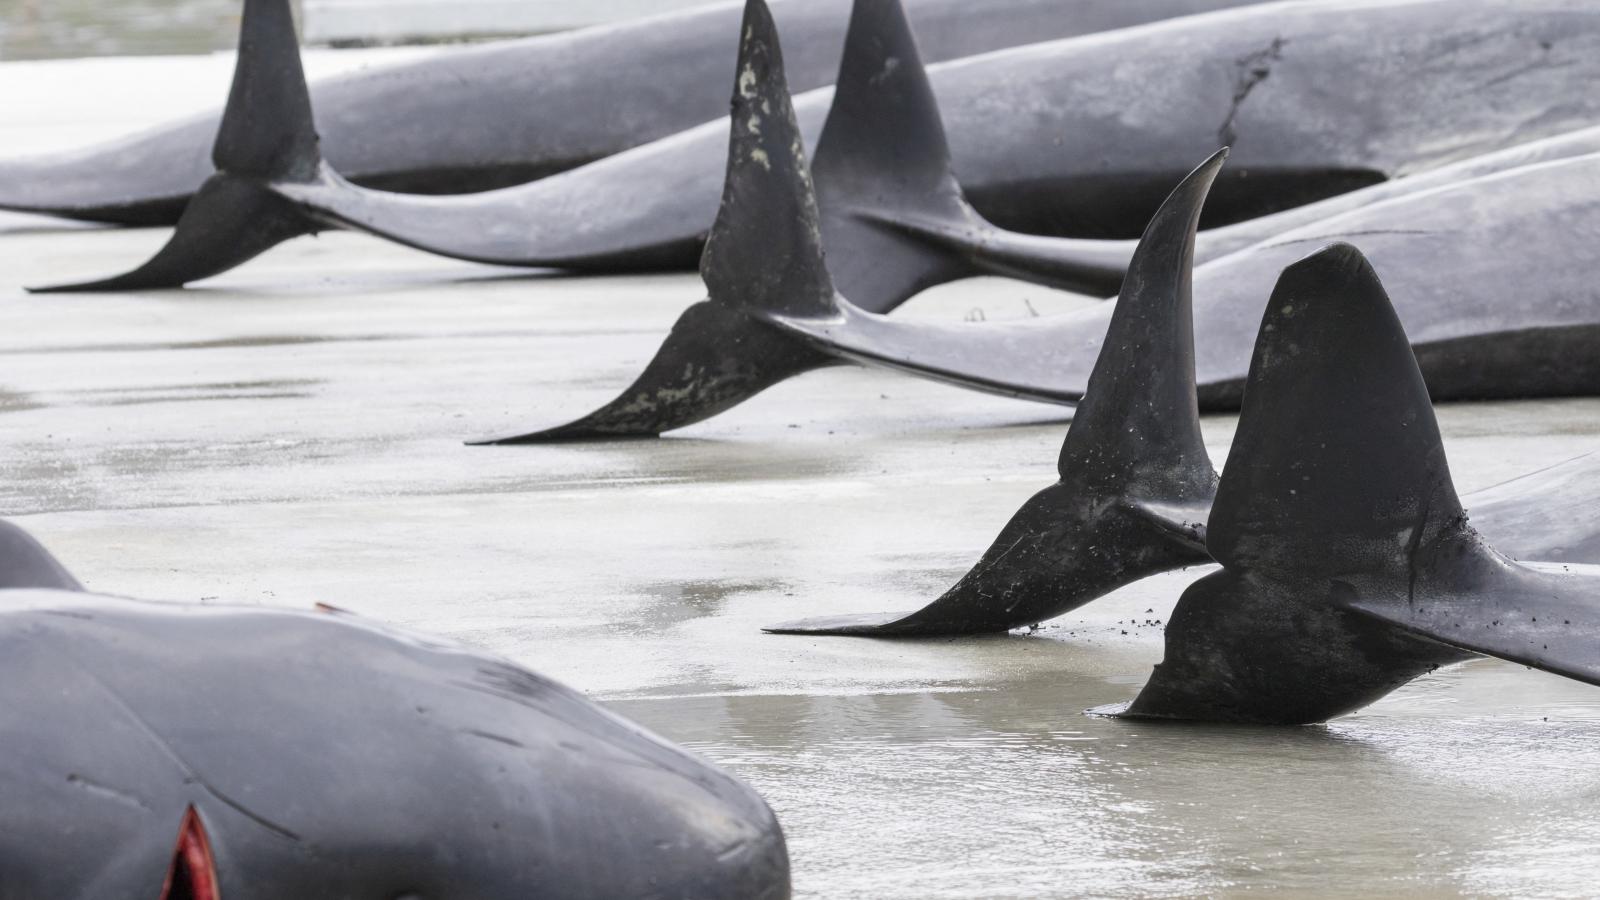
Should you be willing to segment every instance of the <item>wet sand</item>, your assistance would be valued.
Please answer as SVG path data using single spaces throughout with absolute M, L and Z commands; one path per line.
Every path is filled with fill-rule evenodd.
M 19 286 L 114 272 L 145 257 L 166 233 L 55 228 L 42 220 L 3 217 L 0 232 L 0 511 L 37 533 L 94 589 L 152 597 L 305 606 L 319 601 L 485 647 L 565 681 L 735 771 L 763 790 L 787 826 L 799 896 L 837 898 L 1194 896 L 1589 896 L 1600 864 L 1600 691 L 1506 664 L 1476 661 L 1420 680 L 1370 709 L 1322 727 L 1287 729 L 1160 726 L 1086 717 L 1085 708 L 1130 699 L 1161 654 L 1160 625 L 1194 571 L 1149 580 L 1031 633 L 976 640 L 891 641 L 763 636 L 758 626 L 808 615 L 916 607 L 959 577 L 1024 498 L 1052 480 L 1064 412 L 858 368 L 820 372 L 792 381 L 717 419 L 661 440 L 546 447 L 465 448 L 461 440 L 560 421 L 590 408 L 630 381 L 681 309 L 703 294 L 693 275 L 571 279 L 438 260 L 352 234 L 300 240 L 196 290 L 113 296 L 26 296 Z M 36 66 L 0 65 L 0 137 L 34 150 L 66 145 L 196 107 L 201 89 L 226 92 L 227 57 L 127 62 L 109 91 L 87 92 L 69 74 L 41 89 Z M 1600 400 L 1453 405 L 1439 412 L 1457 482 L 1465 493 L 1600 446 Z M 953 286 L 917 302 L 910 314 L 957 319 L 1051 313 L 1078 301 L 992 279 Z M 124 105 L 142 77 L 196 86 L 144 109 Z M 1207 442 L 1220 462 L 1235 424 L 1226 415 L 1205 420 Z M 382 57 L 322 53 L 329 68 Z

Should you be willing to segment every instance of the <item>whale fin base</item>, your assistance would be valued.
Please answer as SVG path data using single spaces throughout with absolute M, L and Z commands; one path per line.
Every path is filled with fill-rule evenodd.
M 708 419 L 797 374 L 837 363 L 836 359 L 814 351 L 805 344 L 755 320 L 740 311 L 703 300 L 687 309 L 643 373 L 616 399 L 586 416 L 561 426 L 509 436 L 469 442 L 476 445 L 550 443 L 654 436 Z
M 542 443 L 655 436 L 714 416 L 797 374 L 842 362 L 770 323 L 784 315 L 825 316 L 837 313 L 836 298 L 823 253 L 813 188 L 785 80 L 776 27 L 763 0 L 748 0 L 742 27 L 723 200 L 702 257 L 701 272 L 709 298 L 686 309 L 641 375 L 618 398 L 578 420 L 554 428 L 471 442 L 476 445 Z
M 113 277 L 77 283 L 27 288 L 33 293 L 106 292 L 177 288 L 227 271 L 292 238 L 320 232 L 320 224 L 305 214 L 297 205 L 253 181 L 228 174 L 213 175 L 191 199 L 170 239 L 152 258 L 134 270 Z

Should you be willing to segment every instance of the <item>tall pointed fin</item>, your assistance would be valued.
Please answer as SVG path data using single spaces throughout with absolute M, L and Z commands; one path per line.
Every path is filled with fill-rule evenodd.
M 1210 477 L 1212 472 L 1202 439 L 1196 395 L 1192 306 L 1192 269 L 1197 227 L 1207 193 L 1228 154 L 1223 148 L 1190 173 L 1163 203 L 1146 229 L 1132 259 L 1099 355 L 1059 457 L 1059 469 L 1064 479 L 1086 470 L 1098 472 L 1101 478 L 1130 486 L 1175 475 L 1188 479 L 1198 466 Z
M 218 171 L 189 200 L 171 238 L 154 257 L 132 271 L 103 279 L 32 289 L 35 293 L 117 291 L 174 288 L 228 271 L 284 241 L 319 231 L 319 225 L 292 202 L 272 190 L 271 182 L 311 182 L 321 177 L 322 165 L 289 0 L 246 0 L 233 85 L 212 153 Z
M 218 171 L 270 180 L 310 181 L 316 178 L 321 160 L 311 105 L 289 0 L 245 0 L 234 80 L 213 150 L 213 161 Z
M 967 236 L 985 224 L 968 205 L 953 174 L 945 129 L 901 0 L 855 0 L 832 106 L 819 140 L 813 167 L 834 284 L 853 304 L 872 312 L 887 312 L 927 287 L 977 271 L 956 247 L 912 232 L 910 228 Z
M 1461 515 L 1429 396 L 1405 333 L 1375 272 L 1356 248 L 1337 243 L 1287 268 L 1280 278 L 1263 319 L 1247 381 L 1238 429 L 1210 519 L 1208 546 L 1214 558 L 1233 568 L 1291 571 L 1300 576 L 1389 571 L 1408 565 L 1408 554 Z
M 748 0 L 744 16 L 731 116 L 729 152 L 722 202 L 701 261 L 701 273 L 714 302 L 776 314 L 799 315 L 829 314 L 833 309 L 834 288 L 825 263 L 813 185 L 786 83 L 776 28 L 764 0 Z
M 832 284 L 824 264 L 812 187 L 785 82 L 775 26 L 763 0 L 748 0 L 742 27 L 730 130 L 730 148 L 722 205 L 702 259 L 701 269 L 710 297 L 686 310 L 640 376 L 617 399 L 574 421 L 551 428 L 475 442 L 481 444 L 542 443 L 655 436 L 703 420 L 731 408 L 790 376 L 838 362 L 764 320 L 761 315 L 828 315 L 836 311 Z

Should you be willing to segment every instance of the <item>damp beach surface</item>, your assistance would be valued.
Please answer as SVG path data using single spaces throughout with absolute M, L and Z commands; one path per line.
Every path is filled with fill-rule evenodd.
M 1083 712 L 1131 699 L 1161 655 L 1161 625 L 1196 570 L 1149 579 L 1037 630 L 975 640 L 883 641 L 762 635 L 759 626 L 812 615 L 916 608 L 957 579 L 1025 498 L 1052 481 L 1066 412 L 878 372 L 840 368 L 798 378 L 725 415 L 662 440 L 469 449 L 461 441 L 566 420 L 608 399 L 634 375 L 681 310 L 704 293 L 694 275 L 572 278 L 448 262 L 347 233 L 300 240 L 194 290 L 106 296 L 27 296 L 20 286 L 115 272 L 160 246 L 165 230 L 112 231 L 7 215 L 0 223 L 0 508 L 43 540 L 92 589 L 152 598 L 306 606 L 320 602 L 486 648 L 561 680 L 747 778 L 778 811 L 789 837 L 797 896 L 820 898 L 1162 897 L 1259 893 L 1317 897 L 1590 897 L 1600 859 L 1600 690 L 1499 662 L 1476 661 L 1423 678 L 1360 713 L 1318 727 L 1273 729 L 1128 723 Z M 221 102 L 232 57 L 0 65 L 0 129 L 10 150 L 52 152 Z M 1456 480 L 1463 494 L 1600 447 L 1600 400 L 1452 405 L 1439 411 Z M 954 284 L 914 303 L 905 314 L 951 319 L 1045 315 L 1083 302 L 1001 280 Z M 346 69 L 411 51 L 312 53 L 312 72 Z M 1207 443 L 1220 464 L 1235 423 L 1227 416 L 1205 418 Z

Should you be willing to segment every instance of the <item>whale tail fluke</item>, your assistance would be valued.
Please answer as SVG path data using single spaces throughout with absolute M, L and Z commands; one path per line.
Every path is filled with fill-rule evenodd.
M 32 289 L 36 293 L 105 291 L 174 288 L 224 272 L 291 238 L 319 231 L 317 222 L 270 188 L 276 182 L 309 183 L 333 175 L 324 171 L 289 0 L 246 0 L 241 25 L 238 59 L 230 94 L 213 148 L 213 161 L 217 170 L 188 203 L 169 242 L 148 262 L 127 274 L 80 283 Z
M 785 79 L 776 27 L 763 0 L 747 0 L 732 105 L 729 151 L 723 197 L 699 267 L 709 297 L 686 310 L 641 376 L 613 402 L 573 422 L 545 430 L 476 442 L 483 444 L 530 443 L 653 436 L 709 418 L 794 375 L 839 362 L 765 321 L 773 317 L 831 317 L 840 311 L 824 256 L 813 187 Z
M 970 634 L 1007 631 L 1060 615 L 1137 578 L 1205 560 L 1205 522 L 1217 479 L 1201 437 L 1195 382 L 1191 282 L 1195 234 L 1204 200 L 1227 155 L 1221 150 L 1186 178 L 1156 213 L 1136 251 L 1098 359 L 1057 461 L 1060 480 L 1031 498 L 1014 516 L 976 566 L 943 596 L 914 613 L 803 620 L 765 629 L 771 633 L 897 636 Z

